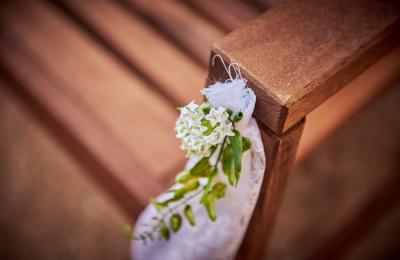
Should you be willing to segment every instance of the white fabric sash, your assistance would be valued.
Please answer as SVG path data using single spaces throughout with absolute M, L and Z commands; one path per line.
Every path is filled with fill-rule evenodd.
M 251 149 L 243 154 L 242 167 L 239 183 L 236 188 L 229 185 L 227 178 L 221 171 L 217 177 L 219 181 L 227 184 L 226 196 L 217 201 L 217 219 L 214 223 L 210 220 L 204 207 L 197 198 L 191 203 L 196 219 L 196 226 L 190 226 L 183 218 L 181 229 L 176 233 L 172 233 L 169 241 L 159 240 L 149 241 L 145 244 L 140 241 L 132 241 L 131 255 L 134 260 L 202 260 L 221 259 L 225 260 L 234 258 L 244 236 L 258 197 L 265 170 L 265 157 L 259 129 L 256 121 L 252 116 L 256 100 L 256 96 L 251 89 L 246 87 L 246 81 L 242 79 L 232 79 L 224 83 L 218 82 L 201 91 L 213 107 L 223 106 L 235 112 L 243 111 L 244 117 L 236 126 L 242 135 L 250 139 L 252 144 Z M 141 223 L 151 223 L 151 217 L 157 214 L 153 206 L 149 205 L 140 216 L 134 229 L 136 234 L 141 233 L 147 229 Z M 197 162 L 198 158 L 190 158 L 186 165 L 188 169 Z M 163 199 L 162 194 L 159 199 Z

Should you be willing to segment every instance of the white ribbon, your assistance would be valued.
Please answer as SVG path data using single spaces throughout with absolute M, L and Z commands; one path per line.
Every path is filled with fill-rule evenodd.
M 225 260 L 234 258 L 244 236 L 258 197 L 265 170 L 265 157 L 259 129 L 256 121 L 252 116 L 256 100 L 256 96 L 251 89 L 246 87 L 246 80 L 242 78 L 239 68 L 236 64 L 230 64 L 228 68 L 223 64 L 230 78 L 225 83 L 217 82 L 201 91 L 213 107 L 227 107 L 236 112 L 243 111 L 243 119 L 236 126 L 240 133 L 251 140 L 252 148 L 243 155 L 240 179 L 237 187 L 233 187 L 227 183 L 227 177 L 220 172 L 217 178 L 218 182 L 223 182 L 227 184 L 226 196 L 217 201 L 217 220 L 213 223 L 209 218 L 205 209 L 196 199 L 191 203 L 196 219 L 196 226 L 190 226 L 184 218 L 179 232 L 171 234 L 170 241 L 160 240 L 149 241 L 145 244 L 140 241 L 133 241 L 131 247 L 133 260 L 204 260 L 221 259 Z M 136 235 L 149 229 L 141 223 L 151 223 L 151 217 L 158 215 L 153 206 L 149 205 L 141 214 L 134 230 Z M 195 164 L 198 158 L 189 158 L 185 168 L 189 168 Z M 232 67 L 236 73 L 233 79 L 231 72 Z M 161 195 L 158 199 L 162 201 L 165 195 Z

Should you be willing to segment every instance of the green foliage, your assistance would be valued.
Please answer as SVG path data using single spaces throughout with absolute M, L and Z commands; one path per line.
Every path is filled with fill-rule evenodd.
M 186 194 L 197 189 L 200 185 L 199 181 L 196 179 L 192 179 L 188 181 L 180 188 L 169 191 L 174 193 L 173 197 L 163 202 L 158 202 L 154 200 L 152 201 L 153 205 L 157 205 L 159 208 L 161 204 L 162 207 L 165 207 L 169 205 L 169 203 L 178 201 L 183 198 Z
M 173 190 L 172 192 L 174 193 L 173 197 L 163 202 L 164 203 L 168 205 L 169 203 L 173 202 L 178 201 L 183 198 L 186 192 L 185 191 L 182 187 L 181 189 Z
M 214 177 L 217 176 L 218 172 L 218 170 L 215 166 L 214 169 L 210 175 L 209 175 L 207 183 L 205 187 L 204 186 L 204 191 L 202 196 L 200 200 L 200 203 L 204 203 L 203 202 L 208 193 L 211 191 Z
M 226 184 L 224 183 L 217 183 L 213 186 L 212 190 L 215 194 L 216 198 L 218 198 L 219 199 L 224 197 L 225 196 L 226 188 Z
M 173 232 L 177 232 L 180 228 L 182 223 L 182 219 L 180 215 L 178 214 L 173 214 L 170 218 L 170 226 Z
M 195 216 L 191 206 L 190 205 L 186 205 L 184 209 L 184 215 L 188 221 L 191 226 L 194 226 L 195 224 Z
M 184 170 L 186 171 L 183 171 L 176 175 L 175 180 L 178 183 L 185 183 L 191 179 L 193 178 L 193 177 L 190 172 L 191 171 Z
M 248 149 L 248 138 L 243 143 L 243 138 L 239 132 L 236 130 L 234 130 L 235 135 L 228 138 L 229 142 L 223 150 L 222 155 L 222 168 L 225 174 L 227 175 L 229 183 L 233 186 L 237 186 L 238 182 L 240 178 L 241 167 L 241 163 L 243 155 L 244 148 Z
M 216 195 L 214 191 L 209 191 L 205 196 L 202 203 L 205 207 L 207 211 L 209 218 L 213 221 L 215 221 L 217 219 L 216 208 Z
M 225 196 L 226 188 L 226 184 L 222 183 L 216 183 L 208 190 L 204 192 L 200 202 L 203 204 L 207 211 L 209 218 L 214 222 L 217 218 L 216 207 L 216 203 L 217 199 L 219 199 Z
M 167 203 L 163 202 L 159 202 L 153 198 L 150 201 L 151 203 L 155 208 L 158 212 L 162 211 L 162 209 L 164 209 L 167 205 Z
M 204 157 L 196 163 L 190 171 L 190 172 L 192 176 L 201 177 L 206 177 L 210 174 L 212 170 L 212 166 L 211 166 L 209 161 L 209 157 Z
M 169 240 L 170 236 L 170 232 L 168 228 L 165 224 L 162 223 L 159 229 L 159 232 L 160 236 L 166 240 Z
M 242 137 L 242 145 L 243 143 L 242 151 L 243 153 L 250 149 L 251 147 L 251 142 L 248 138 L 244 137 Z
M 242 163 L 243 153 L 247 151 L 251 148 L 251 141 L 243 136 L 234 128 L 234 136 L 226 136 L 221 145 L 211 147 L 211 155 L 200 159 L 191 169 L 180 172 L 175 178 L 176 181 L 179 185 L 174 189 L 169 191 L 173 195 L 168 199 L 161 202 L 151 198 L 151 202 L 159 213 L 151 219 L 157 224 L 147 226 L 152 227 L 151 231 L 133 237 L 133 239 L 145 241 L 148 239 L 153 240 L 153 232 L 158 232 L 162 239 L 169 240 L 171 232 L 178 232 L 182 225 L 182 214 L 192 227 L 196 224 L 194 211 L 191 206 L 187 203 L 196 196 L 201 195 L 200 202 L 205 208 L 211 221 L 216 221 L 217 217 L 216 206 L 217 201 L 226 195 L 227 186 L 224 182 L 216 182 L 220 165 L 223 172 L 227 177 L 229 184 L 236 187 L 239 181 L 242 168 Z M 233 126 L 243 118 L 243 113 L 240 112 L 235 114 L 230 110 L 227 110 L 231 122 Z M 213 128 L 218 127 L 218 123 L 212 127 L 210 121 L 204 119 L 201 124 L 206 127 L 211 134 Z M 209 103 L 204 103 L 201 108 L 205 114 L 209 114 L 211 107 Z M 219 152 L 216 161 L 212 166 L 209 159 L 213 156 L 214 152 Z M 124 233 L 132 237 L 132 229 L 129 225 L 124 228 Z M 207 178 L 207 183 L 202 187 L 198 179 Z M 164 223 L 169 216 L 169 226 Z M 183 212 L 179 212 L 182 205 L 184 205 Z
M 198 180 L 196 179 L 189 181 L 186 183 L 184 185 L 181 189 L 182 190 L 186 193 L 188 193 L 188 192 L 196 190 L 198 188 L 200 184 Z
M 242 149 L 242 137 L 240 133 L 236 130 L 234 130 L 235 135 L 230 137 L 229 139 L 231 143 L 233 152 L 233 157 L 235 168 L 235 180 L 236 178 L 235 186 L 236 186 L 238 182 L 240 177 L 241 168 L 242 154 L 243 156 Z
M 229 144 L 223 149 L 222 154 L 222 166 L 223 172 L 227 175 L 228 179 L 230 185 L 234 186 L 236 182 L 235 170 L 235 166 L 233 156 L 233 149 L 231 145 Z

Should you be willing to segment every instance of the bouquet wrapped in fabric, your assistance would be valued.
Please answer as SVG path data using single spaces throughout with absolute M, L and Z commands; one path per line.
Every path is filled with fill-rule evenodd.
M 186 150 L 188 159 L 185 169 L 176 176 L 176 184 L 152 201 L 140 216 L 133 233 L 132 252 L 133 259 L 232 259 L 236 253 L 243 237 L 255 206 L 261 185 L 265 168 L 265 157 L 259 130 L 256 121 L 252 117 L 256 99 L 254 92 L 246 86 L 246 81 L 240 73 L 239 68 L 235 63 L 225 67 L 229 77 L 225 82 L 217 82 L 201 91 L 207 100 L 202 104 L 191 103 L 179 109 L 180 115 L 176 123 L 176 136 L 181 142 L 181 148 Z M 231 76 L 234 69 L 235 77 Z

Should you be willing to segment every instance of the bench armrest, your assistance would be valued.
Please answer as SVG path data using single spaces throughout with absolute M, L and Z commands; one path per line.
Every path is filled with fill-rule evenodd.
M 393 1 L 326 1 L 322 4 L 317 0 L 308 1 L 287 1 L 272 8 L 245 26 L 233 32 L 223 39 L 213 45 L 212 57 L 215 53 L 222 55 L 226 62 L 235 62 L 240 65 L 242 74 L 249 80 L 249 85 L 256 93 L 258 99 L 255 111 L 256 118 L 276 133 L 283 133 L 303 118 L 310 112 L 378 59 L 396 46 L 398 42 L 400 7 Z M 210 63 L 209 81 L 221 80 L 227 77 L 221 65 L 217 64 L 212 68 Z

